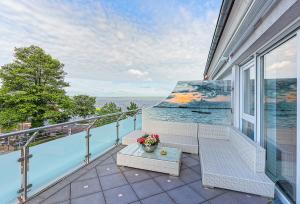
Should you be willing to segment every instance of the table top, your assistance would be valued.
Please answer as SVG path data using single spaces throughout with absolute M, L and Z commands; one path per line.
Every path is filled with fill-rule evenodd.
M 154 152 L 152 153 L 148 153 L 144 151 L 140 145 L 136 143 L 137 144 L 133 144 L 129 145 L 121 150 L 119 153 L 121 154 L 139 157 L 151 159 L 161 160 L 173 162 L 179 162 L 181 157 L 181 150 L 176 148 L 166 147 L 158 146 Z M 161 150 L 165 150 L 167 151 L 167 155 L 161 155 L 160 152 Z

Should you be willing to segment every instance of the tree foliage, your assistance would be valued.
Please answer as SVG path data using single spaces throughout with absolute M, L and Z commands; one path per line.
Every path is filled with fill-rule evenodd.
M 73 114 L 74 116 L 78 116 L 84 118 L 95 114 L 95 109 L 96 111 L 95 105 L 96 101 L 96 97 L 92 97 L 87 95 L 78 95 L 73 97 Z
M 7 128 L 11 127 L 21 122 L 31 121 L 33 127 L 42 126 L 45 121 L 54 122 L 61 122 L 66 120 L 70 117 L 71 111 L 70 107 L 71 103 L 71 99 L 66 94 L 64 88 L 70 85 L 64 81 L 65 73 L 63 69 L 64 65 L 58 60 L 53 58 L 41 48 L 36 46 L 31 46 L 29 47 L 15 48 L 14 58 L 13 62 L 2 66 L 0 70 L 0 79 L 2 83 L 2 86 L 0 90 L 0 126 Z
M 111 103 L 107 103 L 102 107 L 96 110 L 96 115 L 100 115 L 98 116 L 105 115 L 115 113 L 121 112 L 122 110 L 121 108 L 117 106 L 114 102 L 109 102 Z M 117 119 L 121 116 L 119 115 L 115 116 L 113 116 L 105 117 L 99 121 L 96 125 L 97 126 L 99 126 L 111 123 L 117 121 Z
M 134 111 L 127 114 L 130 116 L 133 116 L 138 112 L 133 110 L 137 110 L 139 108 L 137 104 L 133 102 L 130 102 L 129 106 L 127 106 L 127 111 Z

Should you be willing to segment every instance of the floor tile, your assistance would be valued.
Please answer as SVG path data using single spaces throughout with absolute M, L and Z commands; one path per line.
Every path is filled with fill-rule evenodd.
M 117 161 L 117 153 L 114 153 L 112 156 L 115 161 Z
M 226 193 L 224 194 L 223 194 L 219 196 L 217 196 L 217 197 L 210 200 L 210 204 L 243 204 L 240 201 Z
M 70 200 L 65 201 L 56 203 L 54 204 L 70 204 L 71 203 Z
M 246 204 L 253 204 L 251 203 L 260 204 L 266 204 L 270 203 L 270 199 L 269 201 L 268 198 L 263 197 L 250 194 L 243 193 L 231 191 L 227 193 L 225 194 L 227 194 L 233 198 L 237 200 L 241 203 Z
M 205 199 L 200 196 L 200 195 L 195 192 L 190 188 L 187 186 L 184 186 L 177 188 L 167 192 L 168 194 L 176 203 L 181 204 L 198 204 L 205 201 Z
M 180 186 L 184 185 L 184 182 L 179 179 L 178 177 L 165 175 L 163 176 L 161 176 L 154 178 L 156 182 L 158 182 L 161 187 L 166 191 Z
M 182 158 L 182 163 L 187 166 L 190 167 L 194 166 L 199 165 L 200 162 L 198 162 L 200 161 L 189 157 L 184 157 L 186 158 Z
M 110 164 L 102 165 L 103 164 L 97 166 L 97 171 L 100 177 L 102 176 L 118 173 L 120 172 L 120 169 L 118 168 L 116 164 Z
M 194 166 L 190 167 L 191 169 L 195 171 L 195 172 L 201 176 L 201 166 L 199 165 Z
M 104 196 L 107 204 L 126 204 L 134 202 L 138 200 L 138 199 L 131 187 L 129 185 L 125 185 L 127 186 L 124 186 L 108 190 L 104 191 Z
M 123 166 L 119 166 L 117 167 L 121 170 L 120 171 L 124 172 L 127 171 L 134 170 L 134 168 Z
M 203 197 L 207 199 L 209 199 L 217 196 L 221 194 L 226 192 L 226 190 L 215 188 L 207 188 L 203 187 L 202 183 L 201 181 L 198 181 L 194 182 L 188 185 L 192 188 L 192 189 L 198 193 Z
M 190 157 L 189 156 L 189 154 L 187 153 L 182 153 L 182 158 Z
M 74 198 L 81 197 L 81 196 L 93 193 L 101 191 L 100 183 L 99 182 L 98 178 L 93 178 L 95 179 L 89 179 L 81 181 L 78 181 L 71 183 L 71 198 Z
M 88 196 L 84 196 L 77 198 L 71 200 L 71 204 L 105 204 L 105 202 L 104 197 L 102 192 L 97 192 L 97 193 L 86 195 Z
M 95 168 L 94 168 L 90 170 L 86 173 L 81 176 L 77 179 L 76 180 L 76 181 L 80 181 L 93 178 L 97 178 L 98 176 Z
M 165 193 L 161 193 L 163 194 L 157 194 L 159 195 L 152 196 L 143 200 L 142 199 L 142 204 L 177 204 Z
M 188 166 L 183 163 L 181 163 L 180 170 L 181 170 L 189 168 Z
M 43 202 L 41 203 L 45 204 L 48 204 L 57 203 L 69 200 L 70 196 L 70 185 L 67 185 L 67 186 L 63 188 L 57 192 L 53 195 L 51 196 Z
M 126 171 L 125 170 L 124 174 L 129 183 L 133 183 L 144 180 L 151 178 L 146 172 L 146 171 L 141 170 L 137 169 L 132 169 L 134 170 Z
M 101 161 L 101 165 L 110 164 L 115 163 L 115 159 L 114 161 L 113 157 L 109 157 L 109 158 L 105 160 L 102 162 Z
M 152 179 L 148 179 L 150 180 L 147 180 L 139 182 L 132 184 L 132 186 L 134 190 L 140 199 L 141 199 L 157 194 L 162 192 L 162 190 Z
M 200 161 L 199 155 L 197 154 L 191 154 L 188 156 L 192 158 Z
M 158 172 L 151 171 L 147 171 L 147 174 L 151 176 L 152 177 L 156 177 L 166 175 L 166 174 Z
M 186 183 L 189 183 L 194 182 L 201 179 L 200 175 L 194 172 L 193 170 L 189 169 L 185 169 L 181 171 L 180 174 L 180 179 Z
M 139 201 L 135 201 L 137 202 L 129 203 L 132 204 L 143 204 Z
M 106 176 L 100 177 L 100 182 L 103 189 L 104 190 L 105 190 L 121 186 L 127 184 L 127 182 L 125 178 L 122 174 L 118 173 L 120 174 L 114 174 Z

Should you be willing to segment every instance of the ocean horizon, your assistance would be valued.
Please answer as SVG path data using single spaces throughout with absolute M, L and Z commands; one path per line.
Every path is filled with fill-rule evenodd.
M 146 97 L 96 97 L 96 107 L 101 107 L 107 103 L 112 102 L 117 103 L 115 104 L 123 109 L 121 110 L 126 110 L 126 107 L 132 102 L 136 103 L 138 106 L 139 107 L 144 107 L 142 108 L 150 107 L 154 106 L 161 102 L 165 97 L 153 96 L 149 97 L 144 96 Z

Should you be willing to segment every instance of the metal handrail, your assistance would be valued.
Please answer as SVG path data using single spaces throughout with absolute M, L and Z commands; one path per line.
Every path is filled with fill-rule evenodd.
M 29 152 L 30 143 L 35 139 L 41 130 L 45 130 L 57 127 L 62 127 L 71 125 L 83 122 L 87 122 L 87 126 L 86 131 L 86 154 L 84 160 L 86 164 L 90 163 L 90 159 L 91 155 L 90 150 L 90 136 L 91 138 L 90 130 L 95 124 L 98 120 L 103 118 L 120 115 L 115 122 L 116 122 L 116 131 L 117 129 L 116 138 L 116 146 L 119 142 L 119 122 L 122 118 L 126 114 L 134 112 L 134 130 L 136 127 L 136 115 L 143 109 L 139 108 L 134 110 L 103 115 L 84 119 L 51 125 L 25 130 L 17 131 L 0 135 L 0 139 L 3 138 L 8 138 L 12 136 L 17 136 L 15 135 L 34 133 L 30 137 L 22 147 L 21 152 L 21 156 L 18 160 L 21 165 L 21 175 L 22 173 L 21 187 L 17 192 L 21 195 L 18 197 L 19 203 L 25 203 L 27 200 L 27 196 L 28 192 L 32 186 L 32 184 L 28 184 L 28 179 L 29 163 L 29 159 L 33 156 Z
M 9 137 L 18 135 L 23 134 L 33 133 L 34 132 L 48 129 L 58 127 L 70 125 L 82 122 L 87 122 L 93 120 L 101 119 L 106 117 L 115 116 L 126 113 L 129 113 L 137 111 L 137 112 L 142 110 L 141 108 L 133 110 L 124 112 L 120 112 L 109 114 L 98 116 L 93 117 L 85 119 L 81 119 L 79 120 L 66 122 L 62 123 L 58 123 L 53 125 L 49 125 L 35 128 L 24 130 L 16 131 L 8 133 L 0 134 L 0 139 L 8 138 Z

